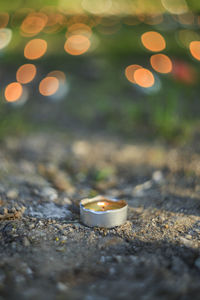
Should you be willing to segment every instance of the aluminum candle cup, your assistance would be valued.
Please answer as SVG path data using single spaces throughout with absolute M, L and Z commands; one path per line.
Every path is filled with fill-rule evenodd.
M 81 200 L 80 205 L 80 209 L 81 221 L 86 225 L 90 227 L 101 227 L 110 228 L 121 225 L 127 220 L 127 208 L 128 206 L 125 200 L 119 200 L 108 198 L 106 198 L 102 196 L 96 196 L 98 197 L 87 199 L 85 199 Z

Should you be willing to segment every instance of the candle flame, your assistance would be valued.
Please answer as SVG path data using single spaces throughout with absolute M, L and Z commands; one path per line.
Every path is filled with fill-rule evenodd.
M 103 207 L 107 204 L 105 202 L 99 202 L 96 204 Z
M 102 201 L 101 201 L 97 203 L 98 207 L 99 205 L 104 212 L 105 206 L 108 204 L 106 202 Z

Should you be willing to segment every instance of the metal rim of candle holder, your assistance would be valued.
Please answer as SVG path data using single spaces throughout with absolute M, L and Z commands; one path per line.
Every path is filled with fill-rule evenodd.
M 90 198 L 86 198 L 81 200 L 80 203 L 80 210 L 81 220 L 84 225 L 91 227 L 99 227 L 112 228 L 118 226 L 119 226 L 125 223 L 127 219 L 127 210 L 128 206 L 126 202 L 124 200 L 125 204 L 126 205 L 121 208 L 116 209 L 112 210 L 101 211 L 97 211 L 90 209 L 84 207 L 85 204 L 97 201 L 110 200 L 116 202 L 120 201 L 114 198 L 113 198 L 101 196 L 96 196 L 98 197 Z

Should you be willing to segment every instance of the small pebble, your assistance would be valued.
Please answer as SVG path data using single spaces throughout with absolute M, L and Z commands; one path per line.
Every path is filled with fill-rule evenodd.
M 72 201 L 67 197 L 65 197 L 62 199 L 63 203 L 63 204 L 67 205 L 71 205 L 72 203 Z
M 26 274 L 31 276 L 33 273 L 34 272 L 30 269 L 32 268 L 27 267 L 26 270 Z
M 60 252 L 65 252 L 65 248 L 63 247 L 59 247 L 55 249 L 57 250 L 55 251 Z
M 147 181 L 134 187 L 132 193 L 135 196 L 144 196 L 146 190 L 149 190 L 152 186 L 152 181 L 150 180 L 148 181 Z
M 131 261 L 131 262 L 136 263 L 134 262 L 138 262 L 138 257 L 134 255 L 130 255 L 129 257 Z
M 29 227 L 29 229 L 33 229 L 35 226 L 35 224 L 30 224 Z
M 47 199 L 47 200 L 54 201 L 58 198 L 58 195 L 56 190 L 50 187 L 44 187 L 42 191 L 41 192 L 41 196 Z
M 105 263 L 106 259 L 105 261 L 105 256 L 101 256 L 100 261 L 100 263 Z
M 186 239 L 191 240 L 193 238 L 191 234 L 190 236 L 189 234 L 185 236 Z
M 115 255 L 114 258 L 118 263 L 122 263 L 123 259 L 123 257 L 119 255 Z
M 8 191 L 6 195 L 8 198 L 12 199 L 16 199 L 18 197 L 19 193 L 20 192 L 16 189 L 12 189 Z
M 182 243 L 187 247 L 193 247 L 193 242 L 192 241 L 187 239 L 183 237 L 180 237 L 180 242 Z
M 24 237 L 23 240 L 23 245 L 26 247 L 30 246 L 30 242 L 27 237 Z
M 44 226 L 44 224 L 40 219 L 38 222 L 39 227 L 40 226 Z
M 57 284 L 57 288 L 60 292 L 64 292 L 67 291 L 68 288 L 67 285 L 61 282 L 58 282 Z
M 153 181 L 157 183 L 161 183 L 164 179 L 163 174 L 161 171 L 157 170 L 158 171 L 153 172 L 152 177 Z
M 109 274 L 112 275 L 114 275 L 116 272 L 115 268 L 113 267 L 112 266 L 109 270 Z

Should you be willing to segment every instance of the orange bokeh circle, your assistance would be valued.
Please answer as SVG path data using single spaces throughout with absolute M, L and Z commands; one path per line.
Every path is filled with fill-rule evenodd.
M 142 87 L 147 88 L 152 87 L 155 81 L 153 74 L 152 73 L 152 72 L 147 69 L 143 68 L 139 68 L 141 69 L 137 69 L 134 73 L 134 79 L 137 84 Z
M 32 60 L 33 60 L 37 59 L 41 57 L 46 53 L 47 49 L 47 42 L 45 40 L 41 39 L 31 39 L 26 45 L 24 50 L 24 54 L 25 58 Z
M 16 77 L 17 81 L 23 84 L 25 84 L 31 82 L 34 78 L 36 74 L 36 69 L 35 65 L 31 64 L 25 64 L 21 66 L 20 66 L 18 70 L 17 69 Z
M 48 19 L 46 15 L 43 13 L 36 12 L 38 13 L 33 12 L 35 13 L 30 13 L 23 21 L 21 25 L 21 31 L 22 35 L 27 36 L 33 36 L 37 34 L 42 31 L 46 24 Z
M 195 59 L 200 60 L 200 41 L 192 41 L 189 46 L 190 51 L 192 55 Z
M 134 64 L 132 65 L 130 65 L 126 67 L 125 71 L 125 75 L 127 79 L 131 82 L 135 84 L 136 83 L 134 77 L 134 73 L 137 69 L 142 68 L 140 65 Z
M 164 38 L 160 33 L 153 31 L 148 31 L 150 32 L 145 32 L 141 37 L 141 41 L 144 47 L 149 50 L 153 52 L 158 52 L 164 50 L 166 46 L 166 43 Z
M 4 93 L 6 101 L 10 102 L 14 102 L 18 100 L 21 96 L 23 91 L 23 89 L 21 84 L 17 82 L 13 82 L 13 83 L 8 84 L 6 88 L 5 89 Z
M 80 55 L 86 52 L 89 48 L 91 44 L 89 39 L 86 36 L 82 35 L 72 35 L 67 39 L 65 43 L 64 48 L 66 52 L 72 55 Z
M 152 68 L 156 71 L 160 73 L 170 73 L 172 70 L 172 62 L 170 58 L 166 55 L 164 54 L 155 54 L 151 56 L 150 61 Z
M 41 81 L 39 85 L 39 92 L 44 96 L 50 96 L 54 94 L 55 94 L 59 87 L 59 80 L 55 77 L 48 76 L 41 80 Z

